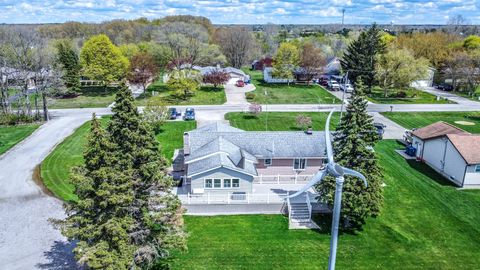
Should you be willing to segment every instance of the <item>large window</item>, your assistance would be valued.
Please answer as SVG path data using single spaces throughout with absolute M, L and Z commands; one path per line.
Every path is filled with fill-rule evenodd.
M 221 181 L 222 183 L 221 179 L 214 179 L 214 188 L 219 188 L 223 187 L 221 185 Z
M 214 187 L 212 185 L 212 179 L 205 179 L 204 189 L 205 188 L 210 188 Z
M 235 188 L 239 188 L 239 183 L 240 183 L 239 179 L 232 179 L 232 187 Z
M 480 165 L 476 165 L 475 168 L 475 172 L 480 173 Z
M 272 159 L 270 158 L 268 158 L 264 160 L 264 164 L 265 166 L 269 166 L 272 165 Z
M 293 163 L 294 170 L 304 170 L 306 166 L 306 159 L 304 158 L 295 158 L 294 161 L 294 165 Z
M 231 179 L 223 179 L 223 187 L 226 188 L 231 188 Z

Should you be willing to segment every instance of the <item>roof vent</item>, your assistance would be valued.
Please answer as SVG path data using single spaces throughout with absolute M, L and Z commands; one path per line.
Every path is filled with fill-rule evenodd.
M 306 131 L 304 132 L 308 135 L 312 135 L 313 133 L 312 127 L 308 127 Z

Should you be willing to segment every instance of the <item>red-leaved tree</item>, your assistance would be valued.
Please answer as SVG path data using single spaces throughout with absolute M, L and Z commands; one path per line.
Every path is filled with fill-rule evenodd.
M 230 78 L 230 75 L 226 72 L 222 70 L 214 70 L 208 73 L 203 76 L 203 81 L 204 83 L 213 84 L 216 89 L 219 86 L 217 85 L 222 85 L 228 82 Z
M 128 74 L 128 79 L 130 83 L 136 84 L 140 84 L 145 92 L 148 83 L 155 79 L 158 73 L 158 68 L 153 57 L 146 53 L 137 53 L 132 57 L 130 66 L 130 70 Z

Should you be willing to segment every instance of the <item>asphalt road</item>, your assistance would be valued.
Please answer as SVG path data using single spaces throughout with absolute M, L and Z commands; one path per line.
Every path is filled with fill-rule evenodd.
M 0 157 L 0 269 L 74 269 L 76 265 L 73 261 L 71 251 L 73 244 L 68 242 L 48 221 L 49 218 L 62 218 L 64 214 L 60 201 L 45 194 L 33 180 L 32 175 L 35 167 L 47 156 L 50 151 L 76 128 L 89 119 L 94 112 L 100 115 L 111 114 L 110 108 L 94 108 L 92 109 L 78 109 L 50 110 L 52 120 L 42 126 L 28 138 Z M 394 111 L 410 112 L 421 111 L 480 111 L 480 103 L 458 99 L 458 104 L 406 104 L 398 105 L 370 104 L 368 109 L 374 116 L 376 120 L 382 121 L 383 117 L 377 112 Z M 209 105 L 192 106 L 197 110 L 197 118 L 203 123 L 223 120 L 223 115 L 227 112 L 240 112 L 248 110 L 248 104 L 241 104 Z M 295 112 L 306 111 L 317 112 L 324 112 L 334 109 L 339 110 L 341 105 L 324 105 L 320 104 L 300 105 L 285 104 L 287 105 L 268 105 L 268 111 Z M 389 136 L 398 136 L 399 131 L 403 131 L 401 127 L 396 126 Z M 174 106 L 182 112 L 188 106 Z M 393 122 L 386 125 L 391 126 Z

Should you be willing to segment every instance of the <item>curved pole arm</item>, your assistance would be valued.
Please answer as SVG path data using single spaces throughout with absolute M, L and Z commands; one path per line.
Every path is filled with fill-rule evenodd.
M 334 162 L 333 158 L 333 154 L 332 143 L 330 136 L 330 129 L 329 131 L 330 125 L 330 121 L 334 111 L 333 109 L 329 114 L 326 121 L 325 132 L 325 141 L 327 153 L 328 161 L 328 163 L 332 163 Z
M 294 194 L 286 196 L 286 198 L 293 198 L 301 194 L 306 191 L 313 186 L 318 183 L 322 181 L 323 179 L 327 174 L 327 169 L 319 171 L 317 174 L 316 173 L 313 177 L 307 184 Z
M 361 179 L 364 183 L 367 188 L 368 186 L 368 184 L 366 179 L 364 175 L 359 172 L 358 172 L 354 170 L 343 167 L 342 167 L 345 175 L 349 175 L 357 177 Z

